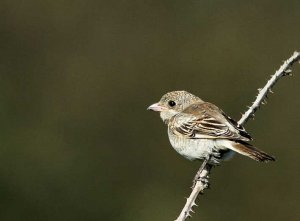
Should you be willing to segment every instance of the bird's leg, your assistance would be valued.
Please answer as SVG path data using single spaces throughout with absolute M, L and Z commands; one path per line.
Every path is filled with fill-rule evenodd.
M 206 177 L 201 177 L 201 174 L 204 169 L 209 161 L 211 157 L 209 154 L 204 160 L 198 171 L 195 176 L 193 180 L 193 184 L 192 188 L 196 187 L 195 186 L 197 181 L 201 181 L 205 183 L 208 183 L 208 181 Z

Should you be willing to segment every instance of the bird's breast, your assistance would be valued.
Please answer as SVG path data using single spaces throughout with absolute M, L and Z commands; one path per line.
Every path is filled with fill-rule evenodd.
M 168 133 L 169 139 L 172 146 L 177 152 L 189 160 L 202 159 L 206 158 L 207 156 L 211 154 L 214 148 L 214 140 L 210 139 L 192 139 L 172 133 L 172 132 L 169 128 Z

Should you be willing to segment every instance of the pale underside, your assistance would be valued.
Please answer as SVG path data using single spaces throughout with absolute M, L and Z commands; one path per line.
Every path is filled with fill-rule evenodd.
M 190 160 L 202 160 L 206 158 L 211 157 L 210 162 L 212 164 L 218 164 L 224 160 L 228 160 L 234 155 L 234 151 L 230 150 L 231 141 L 224 139 L 204 139 L 206 138 L 198 139 L 188 139 L 183 136 L 174 135 L 169 129 L 168 131 L 169 139 L 172 146 L 179 154 L 186 158 Z

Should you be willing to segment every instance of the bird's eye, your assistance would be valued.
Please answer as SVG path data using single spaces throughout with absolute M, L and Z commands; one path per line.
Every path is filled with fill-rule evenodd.
M 174 107 L 176 104 L 174 101 L 170 100 L 168 103 L 170 107 Z

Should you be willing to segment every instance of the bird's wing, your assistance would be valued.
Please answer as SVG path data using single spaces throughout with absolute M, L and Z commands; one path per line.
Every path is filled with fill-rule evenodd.
M 200 102 L 191 105 L 184 110 L 180 113 L 174 116 L 171 120 L 169 126 L 170 130 L 175 134 L 179 135 L 184 136 L 191 139 L 199 139 L 203 138 L 210 139 L 219 139 L 223 138 L 235 140 L 239 140 L 246 141 L 252 140 L 251 136 L 245 131 L 243 127 L 239 126 L 234 120 L 229 117 L 220 109 L 216 106 L 210 103 L 206 102 Z

